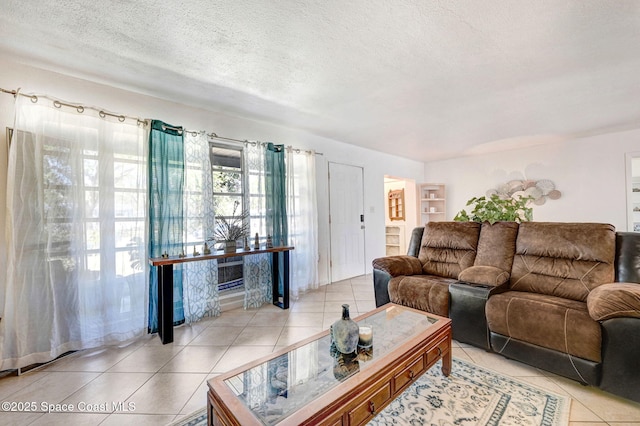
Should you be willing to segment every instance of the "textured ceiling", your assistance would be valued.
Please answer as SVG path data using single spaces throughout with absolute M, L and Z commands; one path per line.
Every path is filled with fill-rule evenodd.
M 550 0 L 516 1 L 499 0 L 419 1 L 375 0 L 331 1 L 198 0 L 184 1 L 127 0 L 113 1 L 75 0 L 0 0 L 0 53 L 27 64 L 176 101 L 305 130 L 340 141 L 424 161 L 560 141 L 574 137 L 640 127 L 640 0 Z

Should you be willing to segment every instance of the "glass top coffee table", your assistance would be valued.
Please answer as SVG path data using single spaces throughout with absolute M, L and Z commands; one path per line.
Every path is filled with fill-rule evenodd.
M 442 358 L 442 372 L 448 376 L 451 368 L 451 321 L 446 318 L 394 304 L 388 304 L 355 319 L 359 326 L 370 326 L 373 331 L 373 345 L 368 348 L 359 347 L 355 354 L 341 355 L 332 344 L 328 330 L 212 379 L 208 381 L 208 424 L 213 425 L 301 425 L 305 424 L 358 425 L 368 422 L 421 375 Z

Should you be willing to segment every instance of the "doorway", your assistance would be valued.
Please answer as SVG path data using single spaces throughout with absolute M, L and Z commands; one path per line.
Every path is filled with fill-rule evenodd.
M 366 269 L 365 260 L 364 190 L 363 185 L 363 168 L 344 164 L 329 162 L 328 166 L 329 192 L 330 251 L 330 281 L 334 282 L 365 274 Z
M 627 231 L 640 232 L 640 152 L 627 153 L 627 196 L 628 222 Z
M 413 229 L 418 226 L 416 193 L 417 193 L 415 180 L 411 179 L 385 175 L 384 180 L 385 214 L 385 254 L 386 256 L 407 254 L 407 248 L 410 241 Z M 394 217 L 392 208 L 393 194 L 399 191 L 401 191 L 403 198 L 404 209 L 402 217 Z

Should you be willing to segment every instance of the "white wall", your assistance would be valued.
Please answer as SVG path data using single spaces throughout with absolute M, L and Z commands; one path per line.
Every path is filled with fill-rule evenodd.
M 640 146 L 640 130 L 636 130 L 606 134 L 520 149 L 482 155 L 435 162 L 425 163 L 425 180 L 444 182 L 447 186 L 447 218 L 452 219 L 458 211 L 465 207 L 466 201 L 471 197 L 484 195 L 487 190 L 513 179 L 551 179 L 563 196 L 557 200 L 548 200 L 543 206 L 534 206 L 534 221 L 595 222 L 611 223 L 620 231 L 627 231 L 626 153 L 637 151 Z
M 313 149 L 325 155 L 317 157 L 320 263 L 320 277 L 322 284 L 328 281 L 328 269 L 329 243 L 327 162 L 338 162 L 363 167 L 365 187 L 364 194 L 366 234 L 366 261 L 368 266 L 373 259 L 384 255 L 385 245 L 384 229 L 385 217 L 385 207 L 383 196 L 384 174 L 404 177 L 422 181 L 424 168 L 423 163 L 368 150 L 329 139 L 316 136 L 303 131 L 193 107 L 181 104 L 179 99 L 168 101 L 23 65 L 0 58 L 0 87 L 11 90 L 21 87 L 23 93 L 41 93 L 70 102 L 99 107 L 112 112 L 145 118 L 159 119 L 174 125 L 181 125 L 188 129 L 212 131 L 221 136 L 239 139 L 270 141 L 305 149 Z M 5 128 L 13 126 L 13 96 L 0 93 L 0 170 L 6 171 L 7 167 Z M 0 268 L 4 269 L 5 255 L 4 232 L 5 208 L 0 210 Z M 0 177 L 0 205 L 6 206 L 6 172 L 1 172 Z

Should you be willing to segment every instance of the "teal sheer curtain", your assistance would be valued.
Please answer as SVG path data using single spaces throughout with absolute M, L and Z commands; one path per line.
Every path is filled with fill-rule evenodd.
M 157 120 L 152 120 L 149 141 L 149 222 L 150 226 L 149 239 L 149 256 L 153 258 L 159 257 L 166 252 L 173 256 L 183 252 L 183 202 L 184 180 L 184 152 L 183 133 L 182 129 L 169 125 Z M 184 322 L 182 268 L 179 264 L 174 266 L 173 272 L 174 294 L 174 326 Z M 158 299 L 157 276 L 157 268 L 150 268 L 149 303 L 149 317 L 148 326 L 150 334 L 156 332 L 158 327 L 157 308 Z
M 288 236 L 288 231 L 286 207 L 285 154 L 284 149 L 284 145 L 275 145 L 269 142 L 266 147 L 265 158 L 265 185 L 266 207 L 266 223 L 268 232 L 272 235 L 274 246 L 281 246 L 287 244 Z
M 288 230 L 286 206 L 287 206 L 286 194 L 285 165 L 285 152 L 284 145 L 276 145 L 272 143 L 267 143 L 265 153 L 265 190 L 266 212 L 266 222 L 267 230 L 272 236 L 274 246 L 286 246 L 288 243 Z M 281 294 L 284 286 L 282 274 L 280 274 L 278 286 Z M 281 271 L 284 269 L 282 256 L 280 256 L 280 263 L 279 267 Z

